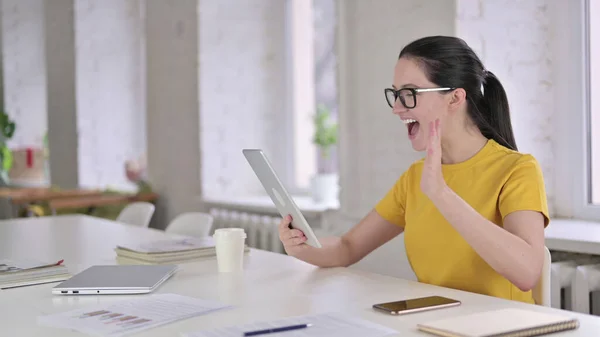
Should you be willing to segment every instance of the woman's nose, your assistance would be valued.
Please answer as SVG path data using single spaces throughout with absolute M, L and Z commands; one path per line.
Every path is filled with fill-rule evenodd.
M 394 105 L 394 107 L 392 110 L 394 114 L 398 115 L 402 113 L 406 113 L 408 109 L 403 106 L 399 101 L 400 100 L 397 100 Z

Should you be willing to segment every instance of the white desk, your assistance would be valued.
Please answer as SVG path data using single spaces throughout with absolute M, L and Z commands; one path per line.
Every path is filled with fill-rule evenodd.
M 346 311 L 395 329 L 404 337 L 431 336 L 416 330 L 416 323 L 444 317 L 498 308 L 515 307 L 552 312 L 557 310 L 422 284 L 346 268 L 320 269 L 284 255 L 253 250 L 246 257 L 243 277 L 217 273 L 216 260 L 212 258 L 193 263 L 181 265 L 181 270 L 156 291 L 162 293 L 173 293 L 219 301 L 234 305 L 234 308 L 178 322 L 144 332 L 140 336 L 177 336 L 182 332 L 233 324 L 327 311 Z M 93 264 L 104 263 L 115 264 L 114 246 L 118 243 L 143 241 L 164 238 L 167 234 L 154 230 L 137 228 L 84 216 L 61 217 L 0 221 L 0 256 L 57 259 L 64 258 L 66 263 L 76 272 Z M 50 290 L 54 284 L 0 291 L 0 331 L 2 336 L 84 336 L 76 332 L 36 325 L 36 317 L 43 314 L 56 313 L 102 302 L 118 301 L 132 296 L 52 296 Z M 396 317 L 374 312 L 370 307 L 374 303 L 430 295 L 439 295 L 459 299 L 464 303 L 459 307 Z M 568 336 L 597 336 L 600 329 L 600 317 L 563 312 L 580 318 L 581 326 L 578 331 L 552 335 L 553 337 Z

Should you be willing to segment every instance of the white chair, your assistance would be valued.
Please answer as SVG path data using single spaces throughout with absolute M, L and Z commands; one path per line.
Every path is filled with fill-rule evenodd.
M 548 307 L 552 306 L 551 305 L 551 255 L 549 249 L 545 246 L 545 253 L 543 266 L 539 281 L 533 289 L 532 292 L 533 297 L 536 304 Z
M 155 206 L 151 203 L 147 202 L 135 202 L 128 205 L 121 211 L 116 220 L 118 222 L 136 226 L 144 227 L 148 227 L 155 210 Z
M 178 216 L 170 222 L 165 231 L 171 233 L 195 237 L 205 237 L 209 235 L 212 228 L 214 219 L 212 215 L 200 212 L 187 212 L 189 213 L 184 213 Z

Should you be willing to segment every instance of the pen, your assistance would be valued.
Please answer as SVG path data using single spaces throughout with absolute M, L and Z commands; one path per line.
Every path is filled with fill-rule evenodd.
M 295 325 L 283 327 L 273 328 L 269 329 L 246 332 L 244 334 L 245 337 L 251 336 L 255 336 L 265 334 L 280 332 L 288 331 L 306 328 L 307 328 L 313 325 L 311 324 L 298 324 L 300 325 Z

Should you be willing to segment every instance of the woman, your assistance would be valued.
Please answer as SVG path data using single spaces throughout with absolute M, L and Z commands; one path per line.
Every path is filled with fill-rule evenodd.
M 279 235 L 288 254 L 312 264 L 323 267 L 349 266 L 401 233 L 405 232 L 405 248 L 410 263 L 419 281 L 426 283 L 530 303 L 534 303 L 531 290 L 539 280 L 544 259 L 544 230 L 549 221 L 543 176 L 535 157 L 518 152 L 511 125 L 507 96 L 499 80 L 483 66 L 479 58 L 463 40 L 453 37 L 435 36 L 415 40 L 402 50 L 394 70 L 393 88 L 384 90 L 388 103 L 407 128 L 408 137 L 415 151 L 426 151 L 424 159 L 414 162 L 371 212 L 342 237 L 322 239 L 323 248 L 319 249 L 303 244 L 306 239 L 301 231 L 288 228 L 290 217 L 284 218 L 279 227 Z

